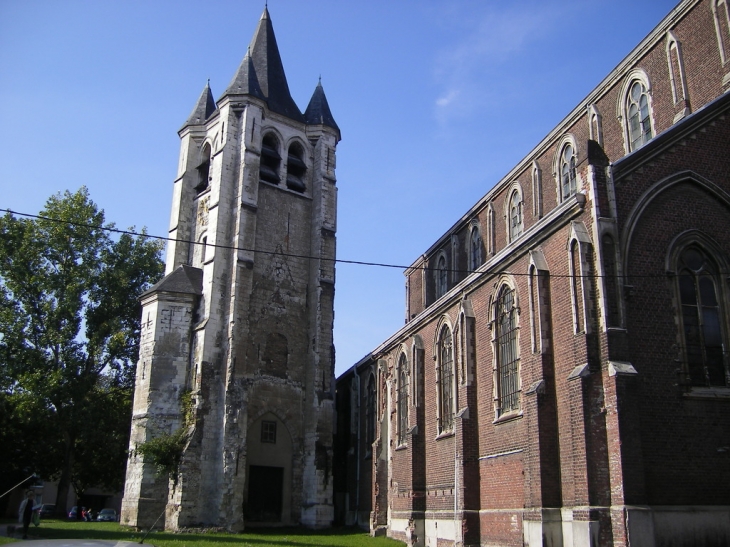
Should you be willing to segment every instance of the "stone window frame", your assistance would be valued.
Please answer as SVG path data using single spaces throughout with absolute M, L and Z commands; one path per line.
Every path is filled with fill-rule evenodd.
M 553 161 L 553 174 L 555 179 L 558 202 L 561 203 L 582 190 L 582 182 L 577 169 L 577 161 L 579 150 L 576 143 L 575 137 L 571 134 L 566 134 L 561 137 L 557 144 L 556 151 Z M 564 167 L 567 165 L 567 175 L 569 179 L 567 184 L 569 192 L 566 194 L 563 188 L 565 185 L 564 180 L 566 176 Z M 565 156 L 569 146 L 572 151 L 571 158 L 567 160 Z
M 495 212 L 493 203 L 489 202 L 487 209 L 487 255 L 489 256 L 493 256 L 496 254 L 495 227 L 496 229 L 495 218 Z
M 599 245 L 597 250 L 600 256 L 596 262 L 598 273 L 597 283 L 600 290 L 599 304 L 601 308 L 600 314 L 603 332 L 610 331 L 625 330 L 624 323 L 623 292 L 619 240 L 616 234 L 616 223 L 614 219 L 599 219 L 597 236 Z
M 515 280 L 510 276 L 502 276 L 495 286 L 495 291 L 490 298 L 490 322 L 489 327 L 492 333 L 493 375 L 493 390 L 494 424 L 522 417 L 522 404 L 521 366 L 520 343 L 520 299 Z M 514 314 L 514 323 L 508 333 L 503 332 L 500 313 L 502 298 L 507 292 L 512 293 L 512 306 L 511 310 Z M 509 373 L 511 384 L 515 389 L 513 393 L 506 393 L 502 380 L 504 368 L 514 365 L 514 370 Z M 515 395 L 516 404 L 504 411 L 504 400 L 506 395 Z M 510 352 L 505 351 L 503 336 L 514 333 L 514 338 L 510 338 Z
M 207 191 L 210 187 L 213 152 L 213 144 L 209 139 L 205 139 L 201 145 L 198 154 L 198 161 L 195 168 L 197 173 L 197 183 L 194 189 L 196 190 L 196 194 L 199 195 Z
M 259 180 L 280 187 L 282 179 L 281 172 L 284 164 L 282 152 L 285 140 L 281 134 L 275 127 L 268 126 L 261 129 L 260 161 L 259 166 Z M 276 177 L 276 181 L 261 176 L 262 172 L 268 176 L 264 167 L 268 168 Z M 265 142 L 269 137 L 276 141 L 276 146 L 268 146 L 269 151 L 265 150 Z M 270 159 L 265 161 L 265 157 Z
M 549 319 L 550 315 L 549 304 L 549 269 L 543 253 L 540 249 L 529 250 L 528 283 L 528 289 L 530 318 L 531 350 L 533 354 L 546 354 L 549 349 Z
M 476 350 L 477 345 L 476 340 L 476 318 L 472 303 L 468 297 L 461 300 L 457 323 L 454 334 L 457 344 L 456 353 L 456 364 L 455 368 L 457 376 L 456 381 L 459 386 L 470 386 L 474 379 L 477 359 Z
M 539 163 L 535 160 L 532 161 L 531 177 L 533 198 L 533 214 L 537 219 L 542 218 L 543 214 L 542 183 L 542 172 Z
M 579 221 L 572 221 L 570 233 L 566 248 L 568 252 L 568 262 L 570 281 L 570 290 L 573 324 L 573 335 L 580 335 L 592 333 L 592 315 L 589 303 L 591 291 L 591 272 L 589 256 L 592 251 L 592 242 L 584 223 Z
M 590 104 L 587 108 L 589 127 L 589 138 L 597 143 L 601 146 L 603 146 L 603 139 L 602 116 L 599 111 L 596 104 Z
M 307 159 L 310 155 L 308 146 L 303 140 L 297 137 L 293 137 L 285 144 L 286 156 L 286 162 L 284 167 L 286 174 L 286 188 L 298 193 L 306 193 L 308 188 L 307 181 L 307 176 L 310 171 Z M 301 155 L 292 154 L 292 148 L 299 148 Z
M 617 117 L 622 128 L 625 154 L 628 154 L 642 147 L 656 136 L 653 103 L 653 92 L 649 77 L 645 70 L 641 68 L 634 68 L 624 79 L 619 93 L 617 99 Z M 634 88 L 635 84 L 641 85 L 643 89 L 641 95 L 646 95 L 647 105 L 648 110 L 647 115 L 649 133 L 649 137 L 645 139 L 646 132 L 645 128 L 641 128 L 641 141 L 634 145 L 631 132 L 631 121 L 629 117 L 630 103 L 632 99 L 631 93 Z M 641 116 L 641 109 L 639 108 L 639 116 Z M 640 123 L 644 121 L 641 117 Z
M 422 392 L 421 385 L 423 377 L 425 356 L 424 344 L 420 335 L 414 333 L 412 341 L 411 371 L 410 386 L 411 390 L 410 395 L 411 404 L 414 408 L 420 406 L 422 397 Z
M 438 300 L 448 292 L 449 282 L 448 259 L 445 251 L 441 250 L 434 257 L 436 265 L 433 271 L 434 285 L 434 301 Z
M 703 358 L 702 366 L 707 382 L 701 385 L 693 381 L 688 359 L 685 318 L 680 283 L 681 272 L 680 267 L 682 256 L 687 250 L 694 249 L 700 251 L 711 265 L 702 277 L 712 279 L 717 306 L 720 347 L 726 347 L 730 339 L 730 294 L 722 273 L 728 271 L 730 263 L 718 244 L 710 237 L 699 230 L 692 229 L 682 233 L 675 237 L 669 245 L 665 261 L 665 267 L 671 281 L 672 287 L 677 330 L 677 360 L 681 363 L 680 382 L 689 396 L 730 397 L 730 359 L 726 352 L 722 352 L 722 365 L 724 369 L 724 385 L 711 383 L 708 378 L 707 363 Z M 702 344 L 702 353 L 706 353 L 706 345 Z M 702 294 L 695 301 L 702 301 Z M 698 317 L 698 325 L 702 322 Z
M 673 101 L 675 108 L 679 107 L 680 109 L 676 114 L 673 121 L 675 123 L 689 114 L 690 110 L 688 96 L 688 91 L 681 42 L 678 40 L 673 32 L 669 30 L 666 35 L 666 54 Z
M 454 328 L 447 316 L 442 316 L 437 325 L 433 359 L 435 363 L 436 389 L 436 424 L 437 438 L 453 435 L 454 431 L 456 402 L 455 373 Z
M 396 438 L 398 447 L 406 446 L 409 420 L 409 390 L 410 392 L 409 366 L 406 348 L 401 348 L 398 356 L 396 368 Z
M 730 64 L 730 6 L 727 0 L 711 0 L 710 5 L 716 34 L 718 50 L 723 68 Z M 730 71 L 723 75 L 722 86 L 730 85 Z M 724 18 L 721 12 L 724 8 Z
M 261 420 L 261 436 L 260 443 L 267 443 L 276 444 L 277 440 L 277 422 L 273 420 Z
M 515 181 L 511 185 L 509 190 L 506 195 L 505 203 L 504 207 L 506 220 L 506 225 L 507 241 L 511 243 L 517 240 L 524 232 L 524 201 L 522 188 L 519 182 Z
M 467 246 L 468 268 L 469 272 L 473 272 L 479 268 L 483 263 L 483 254 L 482 250 L 483 244 L 481 233 L 481 226 L 479 220 L 475 218 L 470 221 L 467 242 Z

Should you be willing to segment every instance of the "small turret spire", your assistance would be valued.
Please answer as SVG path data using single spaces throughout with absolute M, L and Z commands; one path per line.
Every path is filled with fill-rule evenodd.
M 199 125 L 204 124 L 207 119 L 216 111 L 216 104 L 213 98 L 210 86 L 210 79 L 208 79 L 206 85 L 198 99 L 193 110 L 181 129 L 191 125 Z
M 308 106 L 304 114 L 305 122 L 310 125 L 323 125 L 334 129 L 337 133 L 338 142 L 341 139 L 340 130 L 333 117 L 321 83 L 321 74 L 319 80 Z

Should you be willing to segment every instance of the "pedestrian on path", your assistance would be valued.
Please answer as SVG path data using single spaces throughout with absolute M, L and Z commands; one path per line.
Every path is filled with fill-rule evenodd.
M 18 513 L 19 521 L 23 526 L 23 539 L 27 539 L 27 532 L 32 519 L 34 503 L 34 492 L 29 491 L 26 498 L 21 502 Z

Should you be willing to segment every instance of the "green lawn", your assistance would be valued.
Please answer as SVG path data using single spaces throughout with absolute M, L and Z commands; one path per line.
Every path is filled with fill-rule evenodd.
M 263 529 L 246 532 L 242 534 L 210 533 L 201 533 L 179 534 L 163 532 L 153 532 L 147 536 L 143 543 L 160 547 L 301 547 L 307 546 L 338 547 L 392 547 L 403 546 L 401 542 L 381 537 L 373 538 L 361 530 L 352 528 L 340 528 L 328 530 L 312 531 L 296 528 L 284 528 L 280 529 Z M 30 539 L 91 539 L 139 542 L 143 534 L 114 523 L 99 523 L 71 522 L 46 518 L 38 527 L 31 526 L 29 531 Z M 0 537 L 0 544 L 10 543 L 16 541 L 6 537 Z

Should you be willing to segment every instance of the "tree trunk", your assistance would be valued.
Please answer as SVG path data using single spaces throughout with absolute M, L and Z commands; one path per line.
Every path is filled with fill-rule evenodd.
M 68 431 L 63 431 L 64 443 L 64 461 L 63 466 L 59 480 L 56 501 L 56 511 L 64 515 L 68 513 L 67 501 L 74 461 L 73 441 Z M 81 511 L 79 506 L 76 511 Z

